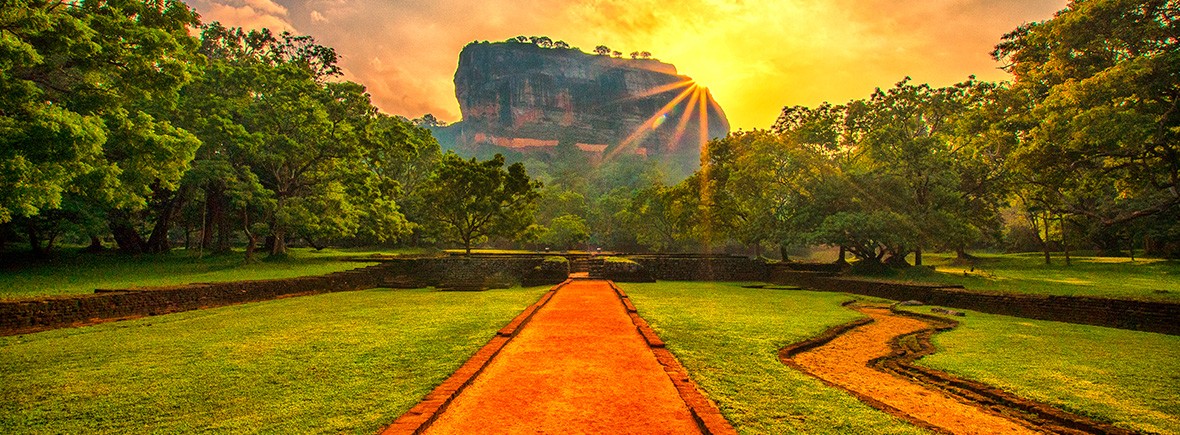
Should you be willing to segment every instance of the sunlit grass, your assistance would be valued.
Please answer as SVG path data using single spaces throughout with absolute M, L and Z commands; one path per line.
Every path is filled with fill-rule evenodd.
M 545 287 L 477 292 L 442 292 L 423 290 L 373 290 L 325 294 L 195 311 L 87 327 L 0 338 L 0 433 L 183 433 L 206 432 L 323 433 L 373 433 L 405 411 L 448 376 L 516 314 L 538 298 Z
M 1180 337 L 1167 335 L 978 313 L 968 311 L 957 329 L 936 335 L 934 339 L 938 352 L 919 361 L 923 365 L 943 370 L 995 386 L 1025 397 L 1049 403 L 1064 409 L 1114 423 L 1118 426 L 1137 431 L 1180 435 Z M 921 312 L 929 312 L 929 308 L 911 308 Z
M 686 368 L 692 377 L 719 406 L 725 416 L 741 433 L 758 434 L 882 434 L 921 433 L 925 431 L 870 407 L 852 396 L 782 364 L 776 356 L 780 348 L 818 334 L 828 327 L 844 323 L 862 316 L 857 312 L 841 307 L 839 303 L 852 298 L 845 294 L 741 288 L 739 283 L 662 282 L 651 284 L 621 284 L 639 310 Z
M 1062 258 L 1054 258 L 1053 264 L 1045 265 L 1041 254 L 978 254 L 979 260 L 972 264 L 956 262 L 953 254 L 929 254 L 924 257 L 924 264 L 936 267 L 933 272 L 928 269 L 916 268 L 903 272 L 894 279 L 906 281 L 960 285 L 972 290 L 1014 293 L 1103 297 L 1150 300 L 1180 300 L 1180 262 L 1154 259 L 1138 259 L 1133 262 L 1126 258 L 1094 257 L 1074 257 L 1070 266 L 1065 266 Z
M 199 257 L 192 252 L 177 250 L 167 254 L 134 256 L 121 255 L 113 252 L 94 254 L 64 252 L 46 260 L 31 260 L 13 261 L 0 269 L 0 299 L 18 299 L 50 295 L 89 294 L 97 288 L 113 289 L 133 287 L 159 286 L 192 283 L 284 278 L 324 274 L 366 266 L 373 263 L 342 261 L 345 257 L 362 257 L 376 253 L 395 254 L 399 252 L 351 249 L 347 250 L 333 250 L 291 249 L 289 257 L 282 261 L 264 261 L 265 255 L 260 253 L 261 261 L 247 265 L 241 252 Z

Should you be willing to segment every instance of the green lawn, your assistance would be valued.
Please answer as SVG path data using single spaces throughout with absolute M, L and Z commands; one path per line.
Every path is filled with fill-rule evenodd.
M 1180 301 L 1180 262 L 1154 259 L 1139 259 L 1132 263 L 1129 258 L 1109 257 L 1073 257 L 1071 266 L 1064 266 L 1063 258 L 1055 257 L 1052 265 L 1045 265 L 1041 254 L 1027 253 L 1023 254 L 980 254 L 974 267 L 955 262 L 953 254 L 929 254 L 923 257 L 926 265 L 935 266 L 936 271 L 932 272 L 927 269 L 916 268 L 901 273 L 894 279 L 906 281 L 964 285 L 967 289 L 984 291 L 1077 296 L 1093 296 L 1131 299 Z
M 477 292 L 447 292 L 379 289 L 326 294 L 247 304 L 12 337 L 0 337 L 0 433 L 186 433 L 211 431 L 285 433 L 373 433 L 408 409 L 457 368 L 507 322 L 541 295 L 545 287 Z
M 778 350 L 784 346 L 816 335 L 828 327 L 857 319 L 860 314 L 839 306 L 851 296 L 837 293 L 751 289 L 745 289 L 736 283 L 662 282 L 651 284 L 621 284 L 639 310 L 686 368 L 697 383 L 717 402 L 723 413 L 740 433 L 761 434 L 904 434 L 927 433 L 921 429 L 865 405 L 852 396 L 782 364 L 777 357 Z
M 50 259 L 41 261 L 10 261 L 8 265 L 0 266 L 0 299 L 20 299 L 51 295 L 86 294 L 97 288 L 118 288 L 171 285 L 199 282 L 214 282 L 282 278 L 324 274 L 366 266 L 373 263 L 341 261 L 345 257 L 360 257 L 381 252 L 368 250 L 332 250 L 292 249 L 290 257 L 283 261 L 262 261 L 252 264 L 243 264 L 243 254 L 235 253 L 198 258 L 194 253 L 177 250 L 167 254 L 156 255 L 128 256 L 115 253 L 85 254 L 72 251 L 62 252 Z
M 934 341 L 939 350 L 918 363 L 1000 387 L 1022 396 L 1056 405 L 1068 410 L 1113 422 L 1118 426 L 1138 431 L 1180 435 L 1180 337 L 1167 335 L 986 314 L 968 311 L 958 328 L 935 336 Z M 914 311 L 929 312 L 929 308 L 914 307 Z

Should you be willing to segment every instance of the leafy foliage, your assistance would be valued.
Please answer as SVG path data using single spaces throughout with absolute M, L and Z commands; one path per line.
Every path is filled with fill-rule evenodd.
M 522 232 L 533 223 L 536 203 L 542 183 L 530 179 L 521 163 L 515 163 L 506 168 L 503 156 L 498 155 L 489 161 L 465 160 L 452 153 L 446 153 L 442 158 L 437 170 L 423 189 L 424 213 L 429 218 L 435 232 L 446 240 L 461 243 L 469 255 L 472 245 L 486 240 L 490 236 L 513 236 Z

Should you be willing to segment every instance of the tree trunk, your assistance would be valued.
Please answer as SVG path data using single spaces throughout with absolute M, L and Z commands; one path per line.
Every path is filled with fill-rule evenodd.
M 145 244 L 140 234 L 124 219 L 117 219 L 109 225 L 113 236 L 120 251 L 129 254 L 137 255 L 143 253 L 145 249 Z
M 321 251 L 326 248 L 326 244 L 317 244 L 314 240 L 310 238 L 304 237 L 303 240 L 310 246 L 317 251 Z
M 250 230 L 249 215 L 247 210 L 243 209 L 242 216 L 243 229 L 248 241 L 245 251 L 245 263 L 253 263 L 256 261 L 255 254 L 257 243 L 257 235 Z
M 1135 262 L 1135 235 L 1131 234 L 1129 237 L 1129 249 L 1130 261 Z
M 280 230 L 275 232 L 273 236 L 273 244 L 270 251 L 270 257 L 281 257 L 286 256 L 288 252 L 284 232 Z
M 44 251 L 47 254 L 53 251 L 55 245 L 55 241 L 59 238 L 60 232 L 56 230 L 51 230 L 46 232 L 46 243 Z
M 1069 267 L 1071 263 L 1069 247 L 1067 238 L 1066 227 L 1066 218 L 1062 215 L 1059 222 L 1061 231 L 1062 243 L 1065 259 L 1065 265 Z
M 966 252 L 965 247 L 957 247 L 956 250 L 956 259 L 964 261 L 972 261 L 976 260 L 976 257 Z
M 231 248 L 231 241 L 234 231 L 234 222 L 231 213 L 227 213 L 227 200 L 220 194 L 218 199 L 214 204 L 215 206 L 211 214 L 211 221 L 216 224 L 217 237 L 216 245 L 214 251 L 220 253 L 230 252 Z
M 838 264 L 848 264 L 847 260 L 846 259 L 846 249 L 844 245 L 840 245 L 839 247 L 839 251 L 838 258 L 836 262 Z
M 790 261 L 788 257 L 788 254 L 787 249 L 785 245 L 779 245 L 779 250 L 781 261 L 786 262 Z
M 37 227 L 34 221 L 35 217 L 31 218 L 28 218 L 28 222 L 26 226 L 26 232 L 31 251 L 33 255 L 39 257 L 44 255 L 45 251 L 42 245 L 42 240 Z
M 83 251 L 91 253 L 100 252 L 105 251 L 105 249 L 100 238 L 94 235 L 90 235 L 90 245 Z
M 1045 265 L 1051 265 L 1051 260 L 1049 244 L 1049 217 L 1047 213 L 1044 222 L 1044 237 L 1041 237 L 1040 231 L 1034 223 L 1034 229 L 1041 244 L 1044 255 Z
M 922 250 L 920 247 L 915 249 L 914 253 L 915 255 L 914 266 L 921 266 L 923 265 L 922 254 Z
M 180 194 L 166 189 L 153 187 L 153 199 L 159 201 L 155 209 L 156 215 L 156 220 L 153 226 L 152 231 L 144 247 L 144 251 L 151 253 L 161 253 L 169 251 L 171 247 L 168 236 L 174 219 L 181 203 Z

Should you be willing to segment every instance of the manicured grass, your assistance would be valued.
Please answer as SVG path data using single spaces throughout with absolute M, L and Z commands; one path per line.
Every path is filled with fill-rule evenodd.
M 937 267 L 935 272 L 919 268 L 902 272 L 896 280 L 962 285 L 971 290 L 1052 295 L 1091 296 L 1131 299 L 1180 301 L 1180 262 L 1154 259 L 1139 259 L 1132 263 L 1129 258 L 1109 257 L 1073 257 L 1071 266 L 1065 266 L 1063 258 L 1055 257 L 1052 265 L 1045 265 L 1041 254 L 1028 253 L 1024 254 L 978 254 L 979 259 L 974 266 L 955 262 L 953 254 L 934 254 L 924 256 L 924 263 Z
M 229 432 L 300 433 L 374 433 L 414 405 L 494 335 L 495 331 L 540 296 L 546 287 L 478 292 L 441 292 L 425 290 L 373 290 L 325 294 L 202 310 L 0 339 L 0 433 L 160 433 Z
M 828 327 L 855 320 L 860 314 L 839 306 L 851 296 L 835 293 L 740 288 L 738 283 L 662 282 L 651 284 L 621 284 L 639 310 L 686 368 L 694 379 L 720 407 L 723 413 L 740 433 L 759 434 L 805 433 L 810 434 L 870 434 L 927 433 L 921 429 L 865 405 L 852 396 L 782 364 L 776 356 L 780 348 L 816 335 Z
M 946 371 L 1002 388 L 1015 394 L 1055 405 L 1065 409 L 1114 423 L 1118 426 L 1138 431 L 1166 434 L 1180 434 L 1180 337 L 1167 335 L 986 314 L 968 311 L 957 329 L 936 335 L 933 341 L 939 350 L 934 354 L 919 360 L 920 364 Z M 929 308 L 914 307 L 914 311 L 929 313 Z
M 242 252 L 198 258 L 193 252 L 177 250 L 167 254 L 135 256 L 128 256 L 115 253 L 87 254 L 75 252 L 63 252 L 48 260 L 36 261 L 14 261 L 0 269 L 0 299 L 20 299 L 51 295 L 86 294 L 98 288 L 112 289 L 134 287 L 173 285 L 197 282 L 214 282 L 282 278 L 324 274 L 366 266 L 373 263 L 341 261 L 345 257 L 362 257 L 380 251 L 292 249 L 289 258 L 282 261 L 262 261 L 252 264 L 244 264 Z M 260 253 L 260 260 L 266 256 Z

